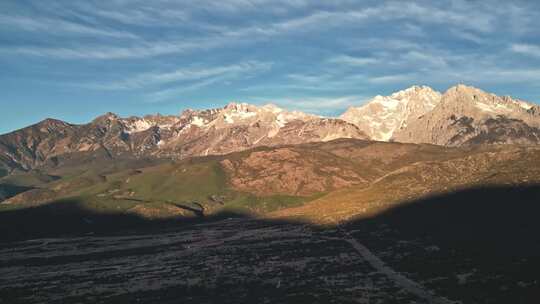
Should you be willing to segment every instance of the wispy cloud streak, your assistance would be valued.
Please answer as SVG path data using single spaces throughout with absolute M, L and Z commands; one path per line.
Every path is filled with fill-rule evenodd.
M 64 35 L 68 34 L 74 36 L 80 35 L 85 36 L 97 36 L 118 38 L 138 39 L 137 35 L 124 31 L 120 31 L 108 28 L 100 28 L 89 25 L 85 25 L 78 23 L 58 19 L 42 18 L 33 18 L 22 16 L 14 16 L 0 15 L 0 25 L 13 29 L 17 29 L 36 32 L 41 34 L 52 35 Z

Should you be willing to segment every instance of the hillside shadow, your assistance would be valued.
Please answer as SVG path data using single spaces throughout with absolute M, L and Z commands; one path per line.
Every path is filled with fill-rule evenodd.
M 374 228 L 392 226 L 402 237 L 431 237 L 447 246 L 462 245 L 466 244 L 477 247 L 480 243 L 487 250 L 495 250 L 491 254 L 504 254 L 523 253 L 525 248 L 531 255 L 540 256 L 540 236 L 533 232 L 540 231 L 540 185 L 518 186 L 496 186 L 465 189 L 454 192 L 430 196 L 414 201 L 402 202 L 387 211 L 372 217 L 353 220 L 340 225 L 347 230 Z M 251 217 L 245 213 L 227 212 L 205 215 L 203 206 L 196 203 L 192 207 L 184 203 L 166 202 L 171 205 L 192 212 L 194 218 L 149 219 L 135 214 L 98 212 L 81 206 L 79 201 L 71 199 L 61 201 L 29 208 L 0 211 L 0 241 L 60 235 L 75 235 L 93 232 L 120 232 L 126 228 L 158 228 L 162 226 L 171 227 L 205 221 L 213 221 L 230 217 Z M 277 222 L 297 223 L 285 220 L 276 220 Z M 136 199 L 129 199 L 143 203 L 148 201 Z M 314 224 L 310 225 L 317 229 L 324 229 Z
M 186 211 L 190 212 L 194 215 L 199 218 L 203 218 L 207 215 L 205 213 L 206 207 L 201 204 L 195 201 L 189 202 L 194 206 L 190 206 L 186 203 L 183 203 L 167 201 L 153 201 L 154 202 L 159 202 L 167 204 Z M 124 200 L 137 202 L 144 203 L 151 203 L 152 201 L 139 199 L 135 198 L 131 198 L 127 197 L 128 198 L 121 198 Z
M 540 185 L 515 185 L 472 188 L 428 197 L 403 203 L 396 207 L 370 218 L 352 220 L 337 227 L 325 227 L 309 224 L 312 230 L 321 233 L 345 231 L 366 246 L 389 266 L 441 295 L 467 303 L 535 303 L 540 297 L 540 285 L 537 272 L 540 266 Z M 225 212 L 209 216 L 202 216 L 189 219 L 148 219 L 132 214 L 113 214 L 97 213 L 80 207 L 77 201 L 64 201 L 32 208 L 0 212 L 0 242 L 35 238 L 102 234 L 159 233 L 189 226 L 196 223 L 215 222 L 228 218 L 242 218 L 268 225 L 299 225 L 306 226 L 306 222 L 255 219 L 245 214 Z M 219 301 L 219 285 L 216 290 L 170 289 L 166 291 L 181 298 L 190 292 Z M 251 228 L 238 225 L 239 232 Z M 274 255 L 280 256 L 280 248 L 276 247 Z M 306 287 L 305 293 L 316 292 Z M 249 260 L 245 260 L 246 265 L 251 266 Z M 242 257 L 238 256 L 236 260 L 242 261 Z M 272 288 L 264 292 L 272 293 Z
M 177 203 L 170 203 L 177 208 L 192 212 L 193 217 L 164 218 L 150 219 L 137 214 L 129 213 L 98 212 L 81 206 L 81 202 L 73 199 L 69 199 L 61 201 L 22 209 L 0 211 L 0 243 L 30 239 L 49 237 L 67 237 L 100 234 L 98 235 L 115 234 L 157 232 L 161 230 L 187 226 L 198 223 L 211 222 L 229 218 L 240 218 L 247 217 L 245 213 L 227 211 L 209 215 L 204 215 L 204 210 Z
M 36 188 L 26 186 L 14 185 L 5 183 L 1 183 L 3 184 L 0 184 L 0 203 L 4 200 L 8 199 L 21 193 Z
M 410 237 L 424 236 L 436 239 L 446 246 L 469 245 L 488 250 L 493 254 L 506 254 L 523 253 L 525 248 L 532 255 L 540 256 L 540 236 L 536 235 L 535 231 L 540 231 L 540 185 L 530 185 L 526 186 L 491 186 L 467 189 L 449 193 L 426 197 L 418 200 L 401 203 L 396 207 L 370 218 L 348 222 L 345 226 L 349 228 L 389 226 L 398 231 L 400 235 Z M 530 246 L 534 244 L 539 246 Z
M 344 225 L 344 230 L 353 231 L 354 237 L 360 240 L 393 268 L 400 272 L 406 273 L 415 280 L 423 282 L 428 287 L 449 298 L 459 299 L 466 303 L 536 303 L 540 297 L 540 282 L 537 277 L 540 266 L 540 185 L 535 185 L 519 186 L 499 186 L 472 188 L 449 193 L 426 197 L 418 200 L 407 202 L 371 218 L 351 221 Z

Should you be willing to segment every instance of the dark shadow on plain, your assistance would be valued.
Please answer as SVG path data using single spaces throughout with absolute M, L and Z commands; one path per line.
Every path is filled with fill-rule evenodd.
M 188 210 L 193 213 L 195 217 L 190 217 L 159 219 L 149 219 L 135 214 L 123 213 L 98 212 L 81 207 L 80 202 L 68 199 L 61 201 L 24 209 L 8 210 L 0 212 L 0 243 L 14 241 L 47 237 L 66 237 L 93 234 L 99 235 L 150 232 L 156 232 L 160 230 L 184 226 L 196 223 L 211 222 L 227 218 L 246 217 L 244 213 L 230 212 L 225 212 L 204 216 L 204 210 L 177 203 L 170 203 L 180 209 Z
M 347 223 L 346 226 L 351 228 L 358 226 L 376 227 L 385 225 L 390 226 L 404 236 L 411 237 L 418 237 L 422 236 L 434 238 L 446 246 L 461 246 L 466 245 L 489 251 L 493 255 L 505 255 L 529 253 L 533 256 L 540 256 L 540 234 L 534 232 L 540 232 L 540 185 L 524 186 L 483 187 L 463 190 L 424 198 L 419 200 L 403 203 L 398 206 L 369 219 L 358 220 Z
M 345 224 L 344 229 L 356 231 L 353 235 L 371 249 L 385 258 L 382 259 L 396 270 L 408 274 L 417 281 L 424 281 L 427 286 L 448 297 L 460 299 L 465 303 L 537 303 L 540 299 L 540 186 L 536 185 L 526 186 L 499 186 L 474 188 L 429 197 L 405 203 L 369 219 L 357 220 Z
M 371 218 L 352 220 L 338 227 L 349 232 L 360 242 L 365 245 L 391 267 L 441 295 L 467 303 L 536 303 L 540 297 L 540 280 L 538 276 L 540 266 L 540 185 L 517 185 L 466 189 L 407 202 Z M 207 221 L 218 221 L 232 217 L 249 219 L 246 214 L 224 213 L 209 216 L 168 220 L 148 220 L 135 215 L 95 213 L 81 208 L 75 201 L 64 201 L 32 208 L 0 212 L 0 240 L 9 241 L 44 237 L 95 234 L 128 234 L 132 232 L 158 233 Z M 221 302 L 220 286 L 192 292 L 208 303 Z M 169 288 L 163 292 L 169 293 L 171 298 L 181 299 L 189 296 L 189 290 Z M 255 220 L 274 225 L 306 225 L 300 222 Z M 336 227 L 320 227 L 313 224 L 312 229 L 317 232 L 336 231 Z M 240 304 L 247 299 L 228 299 Z M 239 229 L 247 229 L 239 224 Z M 311 290 L 306 289 L 306 297 Z M 279 255 L 278 247 L 275 255 Z

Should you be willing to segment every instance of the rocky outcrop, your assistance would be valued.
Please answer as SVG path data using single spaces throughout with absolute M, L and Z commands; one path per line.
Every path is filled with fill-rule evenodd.
M 501 97 L 488 93 L 476 88 L 462 85 L 458 85 L 449 89 L 442 97 L 440 103 L 431 111 L 411 122 L 404 128 L 397 131 L 393 137 L 394 141 L 417 143 L 428 143 L 449 146 L 456 146 L 476 144 L 504 144 L 508 143 L 531 144 L 539 144 L 540 107 L 530 103 L 508 97 Z

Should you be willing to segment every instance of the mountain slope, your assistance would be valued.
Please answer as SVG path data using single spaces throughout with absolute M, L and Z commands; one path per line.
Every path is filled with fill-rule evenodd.
M 116 159 L 98 159 L 92 164 L 70 170 L 53 168 L 48 171 L 34 171 L 2 178 L 0 184 L 5 200 L 0 205 L 0 211 L 55 204 L 74 206 L 97 213 L 116 214 L 134 214 L 147 218 L 185 218 L 206 216 L 229 210 L 253 212 L 262 215 L 272 212 L 271 217 L 302 217 L 318 223 L 333 223 L 357 217 L 371 216 L 408 201 L 465 188 L 498 185 L 527 185 L 540 183 L 540 148 L 509 145 L 460 147 L 456 148 L 428 145 L 379 142 L 350 139 L 272 147 L 261 147 L 225 155 L 191 158 L 178 161 L 140 162 L 135 159 L 120 165 Z
M 0 186 L 20 185 L 29 186 L 29 189 L 21 189 L 20 193 L 6 199 L 1 205 L 5 208 L 23 208 L 69 200 L 92 210 L 102 210 L 114 212 L 135 212 L 144 216 L 194 216 L 193 211 L 182 207 L 201 208 L 208 214 L 227 208 L 240 208 L 244 210 L 258 211 L 271 210 L 300 203 L 327 192 L 354 185 L 361 186 L 380 173 L 376 170 L 368 170 L 369 165 L 347 159 L 345 155 L 341 155 L 330 152 L 345 144 L 351 149 L 362 149 L 371 142 L 348 139 L 341 145 L 338 141 L 323 142 L 321 147 L 316 143 L 275 147 L 263 147 L 221 156 L 210 156 L 174 161 L 148 162 L 126 159 L 123 165 L 118 159 L 96 158 L 92 164 L 72 164 L 68 166 L 48 168 L 48 175 L 40 171 L 21 173 L 0 179 Z M 54 176 L 48 181 L 38 176 Z
M 300 218 L 322 224 L 333 224 L 357 218 L 368 218 L 409 202 L 437 195 L 456 192 L 461 189 L 467 189 L 497 186 L 518 186 L 537 185 L 540 181 L 540 148 L 505 145 L 455 149 L 443 152 L 436 152 L 434 156 L 414 162 L 402 163 L 396 170 L 390 170 L 374 179 L 365 187 L 347 187 L 327 194 L 302 206 L 281 210 L 271 214 L 275 217 Z
M 479 144 L 538 144 L 540 140 L 540 106 L 507 97 L 500 97 L 469 86 L 459 85 L 449 89 L 442 97 L 440 103 L 431 111 L 411 122 L 405 127 L 397 131 L 393 137 L 394 141 L 418 143 L 430 143 L 439 145 L 452 146 Z
M 396 131 L 405 127 L 410 123 L 431 110 L 438 104 L 441 98 L 441 94 L 426 86 L 414 86 L 409 88 L 395 93 L 389 96 L 377 96 L 361 107 L 351 107 L 339 117 L 342 119 L 355 124 L 374 140 L 387 141 L 391 139 Z

